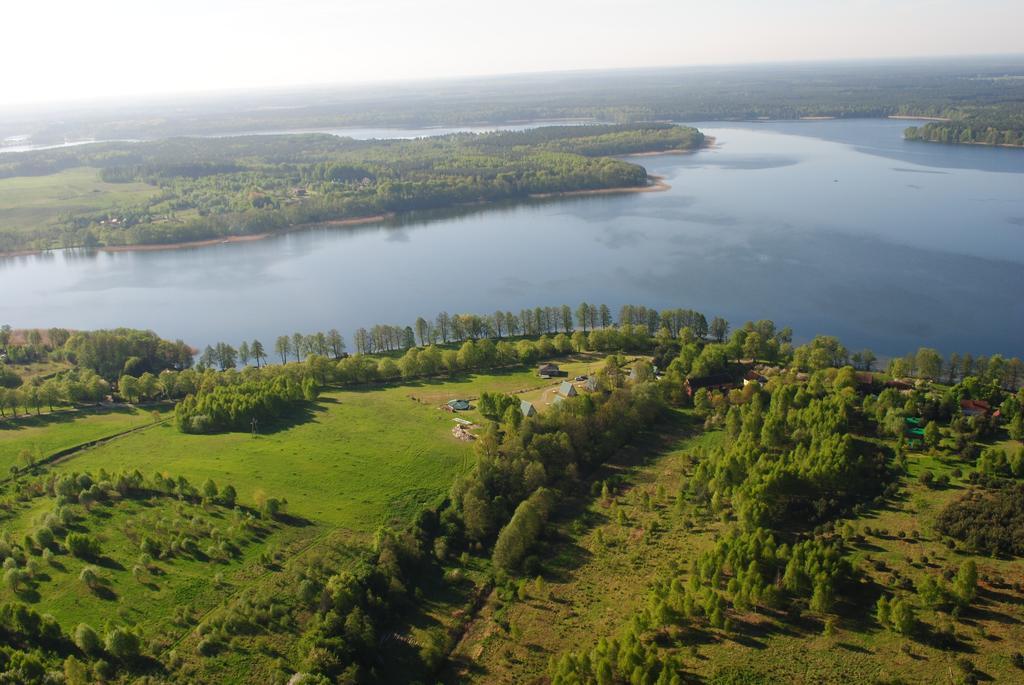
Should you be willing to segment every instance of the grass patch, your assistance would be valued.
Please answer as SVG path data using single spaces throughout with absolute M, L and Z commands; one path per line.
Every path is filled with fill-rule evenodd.
M 153 411 L 157 411 L 162 419 L 169 415 L 169 407 L 143 408 L 122 405 L 118 406 L 81 409 L 64 409 L 0 420 L 0 477 L 6 477 L 12 465 L 21 468 L 26 465 L 19 461 L 19 454 L 24 450 L 29 450 L 37 462 L 57 452 L 88 442 L 154 423 Z
M 9 230 L 27 234 L 52 225 L 57 222 L 61 215 L 92 212 L 139 204 L 158 193 L 158 188 L 142 183 L 107 183 L 101 180 L 98 168 L 80 167 L 45 176 L 29 176 L 0 179 L 0 224 Z

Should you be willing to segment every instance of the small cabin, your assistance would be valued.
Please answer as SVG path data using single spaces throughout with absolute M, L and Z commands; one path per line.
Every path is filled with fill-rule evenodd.
M 578 393 L 575 387 L 570 381 L 564 381 L 560 384 L 558 392 L 560 395 L 567 398 L 576 397 Z
M 534 406 L 530 401 L 522 400 L 520 404 L 520 408 L 521 412 L 524 417 L 530 417 L 535 416 L 537 412 Z
M 562 373 L 558 365 L 553 363 L 546 363 L 539 366 L 538 371 L 538 375 L 542 377 L 556 377 L 562 375 Z
M 983 400 L 979 400 L 965 399 L 960 402 L 961 414 L 968 417 L 975 416 L 984 416 L 989 414 L 991 410 L 989 403 Z
M 753 370 L 750 370 L 744 375 L 743 382 L 744 387 L 755 382 L 763 385 L 767 382 L 767 378 L 761 374 Z
M 592 375 L 587 378 L 584 388 L 589 392 L 596 392 L 599 388 L 599 384 L 598 379 Z
M 693 397 L 697 390 L 704 388 L 709 391 L 716 390 L 728 390 L 734 388 L 735 384 L 731 375 L 722 373 L 724 374 L 714 374 L 707 376 L 692 378 L 685 380 L 684 387 L 688 396 Z

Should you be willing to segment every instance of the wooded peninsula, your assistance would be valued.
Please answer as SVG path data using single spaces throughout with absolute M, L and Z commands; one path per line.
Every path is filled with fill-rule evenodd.
M 36 184 L 61 183 L 65 175 L 92 169 L 92 179 L 110 191 L 111 204 L 41 215 L 30 213 L 36 207 L 12 207 L 44 220 L 0 227 L 0 251 L 55 248 L 169 244 L 276 232 L 307 224 L 382 216 L 395 213 L 579 191 L 644 188 L 651 182 L 645 168 L 610 156 L 649 152 L 688 151 L 704 145 L 704 136 L 692 127 L 650 123 L 631 125 L 556 126 L 482 134 L 465 133 L 408 140 L 357 140 L 324 134 L 239 136 L 218 138 L 179 138 L 143 143 L 109 143 L 12 154 L 0 161 L 0 178 L 27 178 Z M 28 203 L 34 195 L 22 192 L 16 200 Z M 118 188 L 132 189 L 132 194 L 119 195 Z

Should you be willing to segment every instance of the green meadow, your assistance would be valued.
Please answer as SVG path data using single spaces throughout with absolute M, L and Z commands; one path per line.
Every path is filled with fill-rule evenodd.
M 65 530 L 95 536 L 102 550 L 97 558 L 85 560 L 70 555 L 58 545 L 32 544 L 30 558 L 34 568 L 19 588 L 0 587 L 0 601 L 20 600 L 54 616 L 68 632 L 82 621 L 100 630 L 113 618 L 136 626 L 145 639 L 168 643 L 188 630 L 188 623 L 219 605 L 225 598 L 269 572 L 257 559 L 269 548 L 281 553 L 298 546 L 320 532 L 315 526 L 299 527 L 259 520 L 243 523 L 245 517 L 224 507 L 180 502 L 168 496 L 98 502 L 88 507 L 68 505 L 77 518 Z M 4 523 L 4 533 L 19 541 L 39 528 L 45 516 L 56 509 L 56 499 L 41 496 Z M 166 548 L 170 540 L 184 533 L 198 540 L 198 551 L 143 561 L 139 542 L 145 535 Z M 99 577 L 92 586 L 81 580 L 82 570 L 88 567 Z M 230 551 L 221 551 L 217 544 L 226 540 Z
M 455 476 L 469 469 L 473 460 L 472 444 L 454 438 L 451 432 L 454 415 L 440 408 L 451 398 L 476 399 L 482 391 L 536 394 L 559 383 L 560 379 L 539 379 L 532 368 L 481 374 L 464 374 L 454 378 L 327 392 L 303 415 L 278 425 L 259 427 L 257 436 L 238 432 L 209 435 L 192 435 L 179 432 L 170 422 L 128 435 L 85 451 L 55 466 L 58 471 L 137 469 L 147 476 L 160 471 L 185 475 L 196 485 L 211 477 L 216 483 L 233 483 L 241 502 L 252 503 L 255 492 L 287 500 L 289 514 L 321 523 L 369 533 L 385 523 L 403 524 L 424 505 L 436 503 L 446 494 Z M 597 365 L 597 359 L 583 357 L 561 365 L 573 375 Z M 480 421 L 475 409 L 459 415 Z
M 27 449 L 32 456 L 33 460 L 37 462 L 61 451 L 96 440 L 106 438 L 136 428 L 151 425 L 155 422 L 154 410 L 162 420 L 171 414 L 167 405 L 157 408 L 139 408 L 131 406 L 49 411 L 38 415 L 33 414 L 0 420 L 0 475 L 6 476 L 12 466 L 24 467 L 19 455 Z
M 27 233 L 52 224 L 62 215 L 98 211 L 137 204 L 159 192 L 157 188 L 143 183 L 108 183 L 100 180 L 98 168 L 80 167 L 42 176 L 24 176 L 0 179 L 0 227 Z

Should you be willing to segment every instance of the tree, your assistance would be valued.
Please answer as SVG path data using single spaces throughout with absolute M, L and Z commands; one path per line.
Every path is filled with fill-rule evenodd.
M 931 421 L 925 426 L 923 438 L 926 445 L 933 449 L 938 446 L 941 438 L 941 433 L 937 421 Z
M 729 323 L 725 319 L 715 316 L 710 323 L 709 331 L 710 335 L 719 343 L 723 342 L 729 330 Z
M 282 364 L 286 364 L 291 353 L 291 339 L 287 336 L 280 336 L 276 339 L 275 346 L 275 351 L 280 356 Z
M 590 312 L 589 306 L 586 302 L 582 302 L 577 308 L 576 312 L 577 326 L 581 328 L 583 333 L 587 334 Z
M 119 392 L 129 403 L 133 403 L 134 399 L 138 398 L 139 388 L 138 379 L 126 374 L 120 377 L 118 384 Z
M 429 329 L 429 323 L 422 317 L 418 317 L 415 322 L 415 328 L 417 337 L 418 337 L 420 346 L 426 346 L 428 341 Z M 500 338 L 500 328 L 498 334 Z
M 260 366 L 261 359 L 265 359 L 266 356 L 263 344 L 258 339 L 254 339 L 251 344 L 250 349 L 251 354 L 256 363 L 258 369 Z
M 564 333 L 569 334 L 573 329 L 573 317 L 572 310 L 569 305 L 561 305 L 561 323 Z
M 220 492 L 220 498 L 221 502 L 225 507 L 232 508 L 235 506 L 237 495 L 235 488 L 231 484 L 227 484 Z
M 943 361 L 941 356 L 936 350 L 929 348 L 921 348 L 916 352 L 915 365 L 919 375 L 934 381 L 939 381 L 941 373 Z
M 238 358 L 243 366 L 248 366 L 249 362 L 252 357 L 249 345 L 246 341 L 242 341 L 238 348 Z
M 878 600 L 876 604 L 876 621 L 884 628 L 889 628 L 891 621 L 891 607 L 888 599 L 883 595 Z
M 335 360 L 339 360 L 345 352 L 345 345 L 344 338 L 337 329 L 331 329 L 327 334 L 327 344 L 329 347 L 332 355 Z
M 891 625 L 894 631 L 902 635 L 907 636 L 912 634 L 916 626 L 916 618 L 913 606 L 909 600 L 904 598 L 900 598 L 893 601 L 890 608 L 891 618 Z
M 443 311 L 436 316 L 436 325 L 437 331 L 440 336 L 443 343 L 449 342 L 451 317 L 447 312 Z
M 599 321 L 602 328 L 606 328 L 612 325 L 612 316 L 609 307 L 605 304 L 601 304 L 599 308 Z
M 961 607 L 965 607 L 969 606 L 976 596 L 978 575 L 976 563 L 973 559 L 968 559 L 961 564 L 953 581 L 953 590 Z
M 291 341 L 292 345 L 292 351 L 297 361 L 301 361 L 303 355 L 305 351 L 306 341 L 305 336 L 298 332 L 293 333 Z

